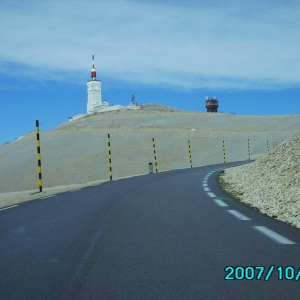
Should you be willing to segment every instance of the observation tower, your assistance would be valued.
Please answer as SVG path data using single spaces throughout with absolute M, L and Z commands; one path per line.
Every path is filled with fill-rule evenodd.
M 205 98 L 206 100 L 206 104 L 207 112 L 217 112 L 218 104 L 218 102 L 217 97 L 214 97 L 210 99 L 210 98 L 206 96 Z

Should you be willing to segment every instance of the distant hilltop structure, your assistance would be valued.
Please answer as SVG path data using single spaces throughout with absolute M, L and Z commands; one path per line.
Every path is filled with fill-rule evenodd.
M 87 114 L 89 114 L 93 112 L 99 108 L 103 106 L 102 99 L 101 81 L 96 79 L 96 70 L 94 66 L 94 55 L 92 55 L 92 61 L 91 78 L 93 78 L 89 81 L 87 81 L 87 94 L 88 98 L 87 107 Z
M 133 94 L 131 98 L 131 102 L 128 106 L 114 105 L 109 106 L 108 101 L 102 101 L 102 87 L 101 80 L 96 80 L 96 71 L 94 61 L 94 55 L 92 55 L 92 63 L 91 76 L 91 80 L 87 81 L 87 114 L 76 114 L 72 117 L 69 117 L 69 122 L 83 117 L 91 114 L 109 111 L 116 110 L 135 110 L 140 109 L 140 107 L 135 100 L 135 96 Z
M 205 98 L 206 101 L 205 102 L 207 110 L 207 112 L 217 112 L 218 104 L 218 102 L 217 97 L 209 98 L 207 95 Z

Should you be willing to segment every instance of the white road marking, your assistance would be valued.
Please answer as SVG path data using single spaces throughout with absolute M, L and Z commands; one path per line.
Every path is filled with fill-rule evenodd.
M 216 195 L 214 193 L 210 192 L 206 193 L 211 197 L 216 197 Z
M 211 191 L 210 188 L 206 187 L 204 187 L 204 190 L 207 191 Z
M 259 231 L 266 236 L 270 238 L 276 242 L 280 244 L 296 244 L 296 243 L 290 240 L 275 232 L 271 230 L 266 227 L 262 226 L 251 226 L 255 229 Z
M 220 206 L 228 206 L 226 203 L 221 200 L 213 200 Z
M 235 210 L 227 210 L 227 212 L 231 213 L 233 215 L 237 218 L 241 220 L 252 220 L 246 216 Z
M 207 183 L 205 183 L 201 184 L 205 187 L 208 186 Z
M 80 190 L 81 190 L 81 188 L 79 189 L 72 190 L 69 192 L 74 192 Z
M 47 196 L 39 199 L 45 199 L 51 197 L 53 197 L 53 195 L 49 195 L 51 196 Z
M 19 205 L 14 205 L 12 206 L 0 209 L 0 211 L 4 210 L 18 206 Z

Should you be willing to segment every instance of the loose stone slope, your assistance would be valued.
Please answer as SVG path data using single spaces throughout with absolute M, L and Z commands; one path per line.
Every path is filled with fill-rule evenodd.
M 250 164 L 235 167 L 227 169 L 220 177 L 226 184 L 225 190 L 230 193 L 236 195 L 243 202 L 257 209 L 261 212 L 299 228 L 300 228 L 300 188 L 299 184 L 300 164 L 300 132 L 295 134 L 287 140 L 283 142 L 267 154 L 261 157 L 254 162 Z

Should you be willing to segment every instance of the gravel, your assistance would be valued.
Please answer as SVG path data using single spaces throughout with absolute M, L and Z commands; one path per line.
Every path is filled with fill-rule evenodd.
M 233 194 L 237 195 L 240 200 L 245 203 L 274 218 L 290 224 L 300 229 L 300 188 L 299 183 L 300 165 L 300 132 L 295 134 L 287 140 L 283 142 L 268 153 L 250 164 L 235 167 L 227 169 L 220 177 L 224 180 L 228 187 L 224 189 Z

